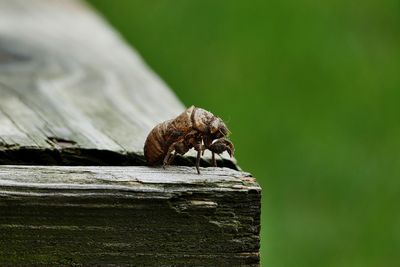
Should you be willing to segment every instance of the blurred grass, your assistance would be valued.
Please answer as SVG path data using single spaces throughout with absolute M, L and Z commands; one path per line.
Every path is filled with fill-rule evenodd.
M 236 155 L 242 168 L 253 173 L 263 188 L 262 227 L 262 266 L 399 266 L 400 262 L 400 71 L 400 0 L 362 1 L 289 1 L 230 1 L 210 0 L 202 1 L 168 0 L 146 1 L 113 1 L 89 0 L 104 15 L 141 54 L 151 67 L 168 83 L 187 106 L 192 104 L 208 109 L 228 121 L 237 150 Z

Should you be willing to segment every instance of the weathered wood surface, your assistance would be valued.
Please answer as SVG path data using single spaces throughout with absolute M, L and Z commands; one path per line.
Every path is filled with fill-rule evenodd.
M 184 107 L 171 91 L 120 38 L 106 23 L 80 2 L 72 0 L 0 0 L 0 266 L 206 266 L 259 266 L 260 188 L 249 174 L 237 171 L 235 163 L 224 157 L 218 165 L 232 168 L 201 168 L 202 175 L 197 175 L 194 167 L 170 167 L 165 170 L 132 165 L 144 165 L 143 146 L 146 136 L 153 126 L 182 112 Z M 24 165 L 88 165 L 79 167 L 55 166 L 15 166 Z M 183 157 L 177 159 L 177 164 L 192 164 Z M 99 167 L 99 165 L 120 165 L 126 167 Z M 206 159 L 201 165 L 208 166 Z
M 161 80 L 150 70 L 136 52 L 129 48 L 109 26 L 80 2 L 69 0 L 0 0 L 0 164 L 104 165 L 143 165 L 143 144 L 148 133 L 157 123 L 174 117 L 184 110 L 184 106 Z M 227 164 L 233 165 L 226 159 Z
M 0 262 L 2 266 L 14 265 L 57 266 L 61 265 L 86 266 L 126 265 L 135 266 L 257 266 L 259 261 L 260 188 L 249 174 L 224 168 L 202 168 L 202 175 L 197 175 L 193 169 L 188 167 L 170 167 L 165 170 L 145 167 L 120 167 L 0 166 Z

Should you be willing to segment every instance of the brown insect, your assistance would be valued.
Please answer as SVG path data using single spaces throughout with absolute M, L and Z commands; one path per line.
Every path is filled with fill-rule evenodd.
M 144 148 L 144 154 L 148 164 L 151 165 L 163 164 L 164 168 L 171 163 L 177 154 L 183 155 L 193 148 L 197 151 L 196 166 L 198 174 L 200 174 L 199 168 L 200 158 L 206 149 L 212 152 L 212 165 L 217 167 L 216 163 L 215 154 L 220 154 L 227 151 L 232 158 L 235 150 L 232 142 L 224 137 L 228 135 L 229 131 L 224 122 L 219 118 L 215 116 L 210 112 L 203 109 L 191 106 L 176 118 L 161 123 L 155 126 L 149 134 L 146 140 Z

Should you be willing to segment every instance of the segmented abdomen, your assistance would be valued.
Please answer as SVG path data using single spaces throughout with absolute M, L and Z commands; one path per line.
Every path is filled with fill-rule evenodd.
M 168 132 L 168 128 L 172 119 L 159 124 L 154 127 L 151 131 L 147 137 L 144 148 L 144 155 L 148 164 L 151 165 L 155 165 L 161 163 L 166 155 L 168 148 L 167 140 Z

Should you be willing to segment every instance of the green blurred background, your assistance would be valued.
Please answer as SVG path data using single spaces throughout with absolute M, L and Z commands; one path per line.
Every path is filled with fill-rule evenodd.
M 140 53 L 147 62 L 171 87 L 187 106 L 194 104 L 209 110 L 226 120 L 232 132 L 231 137 L 237 148 L 236 153 L 240 166 L 254 175 L 263 188 L 262 225 L 262 266 L 400 266 L 400 12 L 400 0 L 326 1 L 309 0 L 253 1 L 186 0 L 124 1 L 89 0 Z

